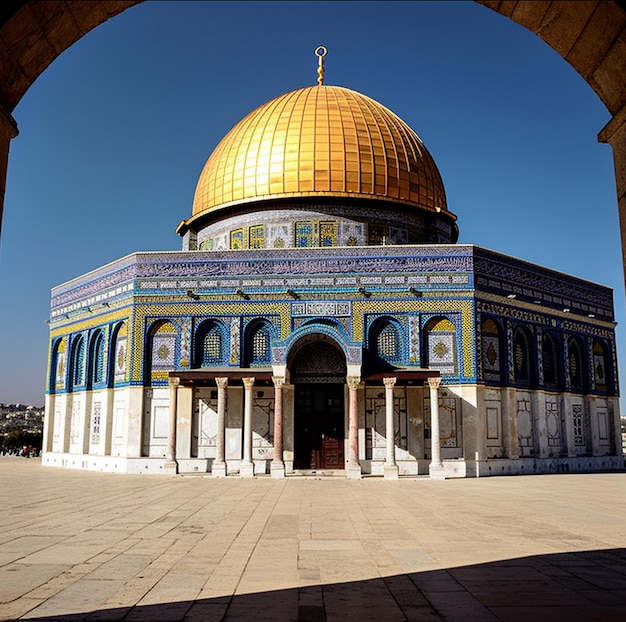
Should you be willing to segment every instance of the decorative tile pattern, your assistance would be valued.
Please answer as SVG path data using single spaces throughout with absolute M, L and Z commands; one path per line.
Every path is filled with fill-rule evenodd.
M 214 457 L 214 450 L 217 443 L 217 401 L 216 392 L 212 392 L 207 395 L 200 396 L 197 402 L 199 421 L 198 448 L 198 457 Z M 213 451 L 209 451 L 211 447 Z
M 67 367 L 67 338 L 62 338 L 58 344 L 57 351 L 55 381 L 55 385 L 56 389 L 61 389 L 65 388 L 65 379 Z
M 239 229 L 231 232 L 230 235 L 230 250 L 242 250 L 244 247 L 244 241 L 243 230 Z
M 133 330 L 123 345 L 128 353 L 128 373 L 115 370 L 115 383 L 143 384 L 145 330 L 152 320 L 169 320 L 175 323 L 179 334 L 173 361 L 177 370 L 189 365 L 193 347 L 193 323 L 208 317 L 223 318 L 234 346 L 228 350 L 230 365 L 240 365 L 242 343 L 237 333 L 250 319 L 274 317 L 278 333 L 272 339 L 272 362 L 282 362 L 294 339 L 321 329 L 310 321 L 319 318 L 336 320 L 336 328 L 329 327 L 328 337 L 339 340 L 351 362 L 361 361 L 366 317 L 389 315 L 405 323 L 402 358 L 404 365 L 421 365 L 421 348 L 439 352 L 438 365 L 451 374 L 450 345 L 456 348 L 456 370 L 444 382 L 496 381 L 498 366 L 511 365 L 506 382 L 514 385 L 512 343 L 497 343 L 495 334 L 486 337 L 476 330 L 478 314 L 489 314 L 502 323 L 504 336 L 518 324 L 531 327 L 532 343 L 537 341 L 541 326 L 559 335 L 574 334 L 588 341 L 592 335 L 606 343 L 605 367 L 616 366 L 612 327 L 595 318 L 565 317 L 515 299 L 504 303 L 491 294 L 475 294 L 486 297 L 474 300 L 472 272 L 475 258 L 493 257 L 488 251 L 465 245 L 399 247 L 307 248 L 306 253 L 296 249 L 247 251 L 210 254 L 197 252 L 138 253 L 54 289 L 55 313 L 70 309 L 70 317 L 62 320 L 58 314 L 51 330 L 51 340 L 85 331 L 90 340 L 93 330 L 111 324 L 115 318 L 130 320 Z M 433 317 L 447 317 L 455 324 L 446 341 L 430 344 L 424 326 Z M 521 270 L 536 270 L 534 266 L 493 254 L 502 264 Z M 573 279 L 575 286 L 602 293 L 609 290 Z M 589 350 L 587 367 L 594 370 L 593 355 Z M 296 290 L 297 300 L 285 293 L 288 288 Z M 189 290 L 200 296 L 197 301 L 186 296 Z M 358 292 L 360 286 L 370 293 L 369 298 Z M 240 288 L 247 298 L 234 294 Z M 537 268 L 541 274 L 557 274 Z
M 365 445 L 366 459 L 381 461 L 385 460 L 387 443 L 386 436 L 386 399 L 383 391 L 379 389 L 367 389 L 365 401 Z M 409 422 L 407 410 L 406 387 L 395 387 L 393 393 L 394 427 L 394 441 L 397 451 L 406 451 L 408 447 L 408 428 Z
M 116 341 L 115 357 L 114 380 L 116 384 L 126 381 L 127 348 L 127 337 L 118 337 Z
M 387 231 L 385 226 L 381 225 L 373 224 L 368 225 L 368 244 L 371 246 L 379 246 L 387 243 Z
M 420 353 L 420 320 L 418 315 L 409 315 L 409 363 L 419 365 L 421 360 Z
M 561 421 L 559 405 L 556 401 L 547 399 L 545 403 L 545 415 L 546 423 L 547 443 L 549 448 L 561 448 Z
M 457 375 L 455 351 L 455 345 L 456 333 L 432 332 L 427 333 L 428 345 L 428 363 L 429 367 L 440 371 L 442 375 L 449 375 L 453 376 Z
M 325 301 L 321 302 L 292 303 L 291 308 L 291 312 L 294 317 L 303 316 L 319 316 L 323 317 L 328 316 L 336 317 L 345 316 L 350 316 L 351 312 L 351 307 L 350 302 L 328 302 Z
M 91 443 L 98 445 L 100 442 L 100 433 L 101 411 L 101 401 L 97 401 L 93 403 L 92 409 L 91 428 Z
M 295 229 L 296 233 L 296 237 L 295 246 L 298 248 L 304 248 L 316 246 L 316 229 L 316 225 L 311 221 L 301 221 L 296 223 Z
M 236 319 L 232 319 L 230 325 L 230 361 L 231 365 L 236 365 L 240 363 L 241 341 L 241 329 L 240 322 Z
M 440 429 L 440 438 L 442 447 L 451 448 L 455 448 L 459 446 L 458 437 L 458 427 L 459 425 L 457 413 L 457 400 L 453 397 L 441 397 L 439 405 Z
M 264 248 L 265 239 L 264 224 L 252 226 L 249 229 L 249 248 L 254 249 L 260 249 Z
M 517 407 L 517 417 L 518 439 L 519 452 L 521 457 L 525 457 L 532 456 L 534 452 L 533 429 L 533 418 L 530 398 L 530 394 L 525 394 L 522 396 L 518 394 Z
M 501 367 L 500 344 L 500 339 L 498 335 L 492 335 L 482 334 L 482 359 L 484 378 L 487 380 L 498 382 L 501 380 Z
M 153 337 L 153 345 L 152 368 L 156 370 L 160 369 L 167 370 L 174 370 L 175 358 L 176 333 L 172 334 L 158 334 Z
M 337 223 L 333 221 L 321 221 L 319 224 L 319 246 L 324 247 L 329 247 L 337 245 Z
M 571 414 L 573 427 L 574 439 L 574 443 L 576 447 L 586 447 L 585 419 L 583 405 L 581 404 L 573 404 Z

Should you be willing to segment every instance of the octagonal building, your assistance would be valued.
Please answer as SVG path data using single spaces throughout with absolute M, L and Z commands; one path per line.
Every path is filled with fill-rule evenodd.
M 191 214 L 177 226 L 183 241 L 181 252 L 137 252 L 52 289 L 43 465 L 127 473 L 204 473 L 217 477 L 330 475 L 433 478 L 622 469 L 612 291 L 605 287 L 473 245 L 458 245 L 457 217 L 448 209 L 444 186 L 436 164 L 417 134 L 395 114 L 369 97 L 343 87 L 324 85 L 322 71 L 317 85 L 288 92 L 260 106 L 231 129 L 209 157 L 197 183 Z

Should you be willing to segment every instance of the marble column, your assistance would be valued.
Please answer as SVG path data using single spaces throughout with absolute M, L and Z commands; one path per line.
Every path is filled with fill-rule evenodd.
M 273 376 L 274 390 L 274 455 L 270 467 L 271 476 L 274 478 L 285 478 L 285 468 L 283 456 L 283 387 L 285 383 L 285 377 Z
M 243 378 L 244 390 L 244 410 L 243 433 L 243 455 L 240 467 L 240 477 L 254 477 L 254 465 L 252 459 L 252 407 L 253 397 L 252 392 L 254 385 L 255 377 Z
M 170 473 L 177 473 L 176 452 L 177 418 L 178 396 L 178 389 L 180 382 L 180 378 L 169 376 L 169 402 L 168 425 L 168 429 L 167 448 L 165 466 L 165 472 Z
M 392 377 L 383 379 L 385 387 L 386 423 L 386 458 L 384 468 L 384 475 L 385 479 L 398 479 L 399 471 L 396 461 L 395 442 L 394 417 L 394 408 L 393 391 L 397 378 Z
M 444 472 L 444 467 L 441 458 L 441 454 L 439 422 L 439 412 L 438 391 L 441 381 L 440 377 L 428 378 L 428 382 L 430 391 L 431 432 L 431 462 L 429 466 L 430 479 L 445 479 Z
M 216 455 L 212 465 L 212 477 L 226 477 L 227 473 L 227 469 L 225 457 L 225 420 L 226 402 L 228 379 L 227 377 L 217 377 L 215 379 L 218 390 L 217 417 L 217 428 Z
M 348 437 L 348 452 L 346 468 L 346 476 L 350 479 L 361 479 L 361 468 L 358 457 L 358 420 L 357 397 L 357 389 L 360 383 L 360 377 L 356 376 L 348 376 L 346 380 L 349 390 L 349 414 Z

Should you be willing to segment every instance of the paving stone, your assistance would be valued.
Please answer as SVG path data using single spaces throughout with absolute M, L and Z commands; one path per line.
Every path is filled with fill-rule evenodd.
M 58 575 L 70 570 L 71 566 L 63 564 L 42 564 L 32 565 L 20 563 L 12 563 L 0 567 L 0 604 L 8 603 L 14 600 L 20 596 L 28 593 L 44 584 Z
M 239 479 L 126 476 L 42 468 L 37 462 L 0 457 L 0 488 L 7 505 L 0 510 L 0 620 L 31 620 L 35 622 L 214 622 L 282 622 L 288 620 L 304 622 L 427 622 L 529 622 L 609 622 L 626 620 L 626 480 L 622 474 L 537 476 L 432 482 L 428 479 L 406 478 L 392 483 L 374 477 L 355 482 L 337 478 Z

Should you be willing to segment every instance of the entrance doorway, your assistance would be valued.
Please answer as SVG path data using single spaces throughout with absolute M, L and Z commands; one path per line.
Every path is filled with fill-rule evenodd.
M 295 444 L 294 467 L 298 469 L 344 469 L 344 384 L 298 384 L 295 388 Z
M 346 362 L 344 354 L 331 338 L 319 334 L 306 337 L 298 343 L 292 352 L 289 363 L 291 381 L 294 386 L 294 468 L 307 470 L 328 469 L 344 469 L 345 417 L 345 401 L 344 396 L 346 377 Z

